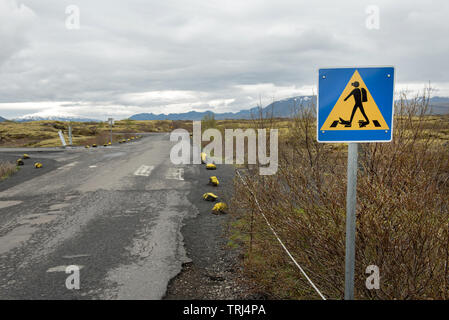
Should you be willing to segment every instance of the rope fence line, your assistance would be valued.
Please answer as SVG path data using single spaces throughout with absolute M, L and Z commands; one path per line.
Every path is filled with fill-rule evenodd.
M 253 197 L 255 201 L 259 211 L 263 217 L 269 227 L 282 247 L 293 262 L 298 268 L 303 275 L 313 288 L 323 300 L 326 300 L 325 296 L 324 296 L 312 281 L 303 269 L 294 258 L 277 234 L 276 232 L 266 217 L 262 210 L 256 197 L 246 182 L 242 177 L 239 171 L 237 169 L 237 173 L 240 179 Z

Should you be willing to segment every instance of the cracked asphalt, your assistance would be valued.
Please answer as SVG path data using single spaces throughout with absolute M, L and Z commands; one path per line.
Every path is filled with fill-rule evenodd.
M 17 174 L 0 183 L 0 299 L 160 299 L 165 296 L 169 282 L 182 271 L 182 266 L 193 262 L 204 268 L 215 261 L 213 254 L 220 242 L 223 218 L 211 215 L 208 207 L 201 199 L 201 192 L 206 189 L 208 173 L 204 173 L 204 165 L 173 165 L 169 158 L 171 146 L 168 133 L 146 135 L 141 139 L 122 145 L 86 149 L 80 148 L 61 150 L 0 150 L 0 160 L 15 160 L 25 151 L 31 156 Z M 65 272 L 68 265 L 77 265 L 80 269 L 80 288 L 69 290 L 66 286 L 66 279 L 72 274 Z M 233 175 L 233 168 L 223 166 L 223 175 L 230 181 Z M 45 164 L 43 169 L 34 169 L 33 164 L 36 160 Z M 186 247 L 183 233 L 190 239 Z M 190 221 L 189 225 L 181 231 L 186 221 Z

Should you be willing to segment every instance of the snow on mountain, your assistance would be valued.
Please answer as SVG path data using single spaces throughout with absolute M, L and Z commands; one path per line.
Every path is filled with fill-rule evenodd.
M 84 122 L 99 122 L 99 120 L 80 117 L 74 116 L 44 116 L 30 115 L 27 115 L 13 119 L 13 121 L 18 122 L 44 121 L 42 120 L 49 121 L 63 121 Z
M 217 113 L 209 111 L 200 112 L 194 111 L 190 111 L 182 113 L 159 114 L 149 113 L 142 113 L 133 115 L 128 119 L 135 120 L 201 120 L 207 114 L 213 113 L 216 120 L 233 119 L 250 119 L 254 117 L 258 117 L 261 109 L 255 106 L 254 108 L 242 110 L 237 112 L 231 112 Z M 272 117 L 286 118 L 291 117 L 298 108 L 310 106 L 316 104 L 316 96 L 297 96 L 276 101 L 262 108 L 262 114 L 266 117 Z M 99 122 L 102 120 L 87 118 L 65 113 L 65 114 L 54 112 L 57 110 L 47 110 L 42 112 L 25 115 L 12 120 L 19 122 L 39 121 L 43 120 L 54 121 L 95 122 Z M 449 97 L 431 97 L 430 104 L 432 108 L 431 113 L 436 114 L 449 114 Z M 7 120 L 0 117 L 0 122 Z

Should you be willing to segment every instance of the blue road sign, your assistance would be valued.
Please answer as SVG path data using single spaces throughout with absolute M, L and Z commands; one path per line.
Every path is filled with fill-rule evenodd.
M 388 142 L 392 140 L 394 85 L 394 67 L 365 67 L 355 68 L 333 68 L 319 69 L 317 115 L 317 138 L 319 142 Z

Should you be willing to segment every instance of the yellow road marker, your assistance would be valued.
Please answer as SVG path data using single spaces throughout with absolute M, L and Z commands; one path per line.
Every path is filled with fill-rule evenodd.
M 212 193 L 206 193 L 203 195 L 203 199 L 207 201 L 214 201 L 218 199 L 218 196 Z
M 217 177 L 215 176 L 211 176 L 209 179 L 209 184 L 214 185 L 212 186 L 217 186 L 219 185 L 219 181 Z
M 227 207 L 227 206 L 224 202 L 220 202 L 216 204 L 215 204 L 213 208 L 212 207 L 212 212 L 215 214 L 222 214 L 226 213 Z
M 206 165 L 206 169 L 211 170 L 216 170 L 216 168 L 215 164 L 210 163 Z

